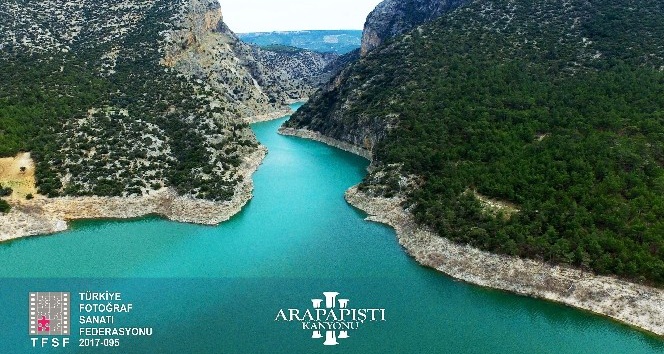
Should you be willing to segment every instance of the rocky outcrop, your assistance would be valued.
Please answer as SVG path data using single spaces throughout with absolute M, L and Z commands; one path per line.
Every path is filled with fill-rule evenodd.
M 349 108 L 362 106 L 362 101 L 365 100 L 363 88 L 369 85 L 374 85 L 373 81 L 361 83 L 352 72 L 362 65 L 365 58 L 351 63 L 321 89 L 285 123 L 284 127 L 298 130 L 302 129 L 322 135 L 367 151 L 373 151 L 375 146 L 387 135 L 389 127 L 397 123 L 398 115 L 379 115 L 367 110 L 362 112 L 350 111 Z M 375 77 L 370 80 L 380 80 L 380 77 Z
M 247 124 L 251 124 L 268 121 L 278 119 L 289 115 L 293 113 L 292 109 L 288 108 L 283 110 L 276 111 L 269 113 L 243 118 Z M 294 103 L 296 102 L 291 102 Z
M 372 11 L 367 18 L 364 29 L 361 49 L 341 57 L 331 64 L 328 71 L 336 75 L 319 91 L 286 123 L 286 127 L 296 129 L 300 128 L 319 133 L 345 143 L 354 145 L 361 149 L 371 151 L 386 135 L 390 127 L 396 124 L 398 115 L 373 115 L 366 110 L 361 112 L 351 112 L 349 108 L 362 106 L 360 102 L 364 100 L 365 88 L 376 84 L 381 78 L 376 76 L 367 82 L 359 82 L 357 73 L 366 63 L 362 60 L 376 60 L 376 58 L 363 58 L 370 52 L 380 46 L 388 39 L 404 34 L 420 25 L 433 20 L 469 2 L 469 0 L 385 0 Z
M 251 46 L 251 61 L 249 66 L 260 87 L 266 87 L 270 96 L 286 102 L 296 100 L 300 101 L 309 97 L 332 77 L 334 68 L 331 64 L 335 63 L 339 55 L 332 53 L 321 53 L 305 50 L 296 49 L 291 51 L 265 49 L 255 46 Z
M 446 13 L 468 2 L 468 0 L 385 0 L 376 7 L 369 15 L 365 23 L 361 47 L 362 57 L 389 39 L 405 33 L 413 29 L 422 24 L 437 18 Z
M 237 117 L 258 116 L 285 110 L 286 101 L 308 97 L 324 82 L 330 77 L 326 72 L 326 67 L 338 57 L 334 54 L 325 54 L 303 50 L 293 51 L 272 51 L 249 45 L 241 41 L 224 23 L 220 6 L 216 0 L 189 0 L 183 9 L 181 17 L 175 20 L 178 24 L 178 29 L 166 34 L 165 54 L 163 64 L 207 85 L 219 94 L 217 105 L 225 111 L 230 111 Z

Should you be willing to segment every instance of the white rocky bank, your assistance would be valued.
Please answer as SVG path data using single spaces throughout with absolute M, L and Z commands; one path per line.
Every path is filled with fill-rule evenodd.
M 305 129 L 298 129 L 282 127 L 279 130 L 279 134 L 287 136 L 293 136 L 316 141 L 321 142 L 328 145 L 357 155 L 365 158 L 371 160 L 371 153 L 369 150 L 358 147 L 352 144 L 328 137 L 320 133 Z
M 353 187 L 346 192 L 346 200 L 352 205 L 366 212 L 369 216 L 367 220 L 388 224 L 396 230 L 399 242 L 409 254 L 421 264 L 435 269 L 458 279 L 474 284 L 557 302 L 610 317 L 624 323 L 643 329 L 661 336 L 664 335 L 664 290 L 636 284 L 610 277 L 601 276 L 568 267 L 554 266 L 541 262 L 494 254 L 465 245 L 459 245 L 439 236 L 415 223 L 412 215 L 401 207 L 402 198 L 392 198 L 372 197 Z
M 14 205 L 10 213 L 0 216 L 0 242 L 27 236 L 49 234 L 67 230 L 69 221 L 80 219 L 123 219 L 134 218 L 150 215 L 159 215 L 174 221 L 211 225 L 215 225 L 227 220 L 240 211 L 245 204 L 252 198 L 253 186 L 252 174 L 258 169 L 268 151 L 263 147 L 245 158 L 238 173 L 242 180 L 236 187 L 232 199 L 224 202 L 215 202 L 177 195 L 174 191 L 167 188 L 139 197 L 79 197 L 47 198 L 41 197 L 31 200 L 21 201 Z
M 390 198 L 372 196 L 358 190 L 357 186 L 348 190 L 345 195 L 347 202 L 369 214 L 367 220 L 387 224 L 396 230 L 398 240 L 407 253 L 422 265 L 435 269 L 457 279 L 482 286 L 553 301 L 609 317 L 621 322 L 664 337 L 664 290 L 637 284 L 606 276 L 600 276 L 571 267 L 555 266 L 543 262 L 495 254 L 466 245 L 459 245 L 441 237 L 416 223 L 412 214 L 401 206 L 405 196 Z M 279 133 L 315 140 L 359 155 L 371 160 L 371 151 L 304 129 L 281 128 Z

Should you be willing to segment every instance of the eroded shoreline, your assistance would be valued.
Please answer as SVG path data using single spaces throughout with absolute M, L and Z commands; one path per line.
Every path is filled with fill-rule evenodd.
M 153 215 L 158 215 L 173 221 L 210 225 L 216 225 L 229 219 L 240 211 L 253 196 L 253 174 L 259 167 L 267 153 L 267 149 L 262 146 L 257 151 L 245 157 L 238 173 L 242 178 L 242 182 L 237 185 L 232 199 L 224 202 L 216 202 L 175 195 L 175 191 L 165 188 L 140 197 L 88 197 L 38 198 L 13 202 L 12 209 L 8 214 L 0 216 L 0 242 L 6 241 L 23 237 L 50 234 L 64 231 L 69 228 L 68 222 L 73 220 L 88 219 L 127 219 Z
M 287 136 L 293 136 L 316 141 L 321 142 L 328 145 L 354 154 L 365 158 L 371 161 L 371 153 L 369 150 L 358 147 L 354 145 L 331 138 L 328 137 L 316 132 L 304 129 L 298 129 L 281 127 L 277 133 Z
M 258 168 L 267 154 L 267 149 L 261 145 L 257 151 L 245 157 L 239 173 L 242 177 L 242 182 L 236 186 L 233 198 L 225 202 L 216 202 L 177 195 L 175 191 L 165 188 L 140 197 L 72 197 L 50 198 L 39 196 L 32 200 L 18 199 L 11 199 L 12 209 L 8 214 L 0 215 L 0 243 L 24 237 L 52 234 L 69 230 L 69 221 L 88 219 L 130 219 L 153 215 L 157 215 L 172 221 L 205 225 L 217 225 L 228 220 L 240 211 L 253 196 L 253 174 Z M 251 117 L 243 118 L 248 125 L 282 118 L 293 113 L 291 109 Z
M 649 287 L 605 276 L 598 276 L 591 273 L 567 267 L 551 265 L 531 260 L 494 254 L 465 245 L 459 245 L 437 235 L 424 228 L 417 226 L 411 214 L 400 206 L 402 198 L 383 198 L 370 196 L 353 187 L 346 192 L 345 197 L 350 204 L 366 212 L 369 216 L 367 220 L 387 224 L 396 230 L 398 240 L 405 250 L 422 265 L 432 268 L 456 278 L 473 284 L 557 302 L 603 315 L 661 336 L 664 336 L 664 290 Z
M 470 246 L 456 244 L 416 224 L 412 214 L 400 207 L 404 197 L 387 198 L 370 196 L 362 192 L 355 185 L 344 194 L 348 203 L 369 214 L 367 220 L 386 224 L 395 229 L 398 240 L 407 253 L 423 266 L 429 267 L 455 278 L 472 284 L 556 302 L 609 317 L 620 322 L 660 336 L 664 336 L 664 290 L 637 284 L 611 277 L 597 275 L 570 267 L 554 266 L 541 262 L 485 252 Z M 371 160 L 371 152 L 305 129 L 282 128 L 279 132 L 284 135 L 288 135 L 315 140 L 356 154 Z

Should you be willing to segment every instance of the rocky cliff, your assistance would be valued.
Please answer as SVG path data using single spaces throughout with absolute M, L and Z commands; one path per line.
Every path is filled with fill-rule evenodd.
M 368 16 L 364 28 L 361 48 L 338 59 L 329 67 L 329 72 L 336 74 L 285 126 L 289 128 L 306 128 L 354 145 L 370 152 L 378 142 L 384 138 L 389 127 L 396 123 L 395 115 L 379 116 L 370 113 L 371 109 L 357 111 L 348 109 L 360 107 L 356 104 L 362 99 L 363 92 L 362 87 L 372 86 L 380 77 L 375 77 L 364 83 L 358 81 L 353 73 L 361 64 L 357 60 L 374 61 L 378 58 L 366 58 L 367 54 L 379 47 L 387 40 L 403 34 L 467 3 L 469 0 L 384 0 Z
M 365 24 L 362 38 L 361 53 L 364 56 L 374 49 L 378 47 L 387 40 L 407 32 L 422 24 L 437 18 L 469 1 L 470 0 L 387 0 L 380 3 L 368 16 Z
M 168 34 L 164 61 L 164 65 L 171 67 L 195 80 L 205 80 L 207 85 L 221 95 L 220 101 L 226 105 L 226 109 L 242 117 L 262 115 L 277 110 L 284 110 L 286 102 L 308 97 L 323 83 L 329 79 L 325 68 L 338 56 L 331 54 L 325 54 L 303 50 L 289 52 L 265 50 L 242 42 L 223 22 L 220 4 L 214 0 L 189 0 L 180 18 L 176 19 L 177 29 Z
M 0 63 L 2 80 L 0 113 L 5 123 L 0 129 L 0 153 L 10 156 L 31 149 L 37 165 L 36 179 L 41 194 L 54 196 L 117 196 L 142 195 L 166 186 L 192 197 L 220 200 L 230 198 L 237 179 L 237 166 L 244 156 L 255 151 L 257 142 L 245 122 L 250 116 L 279 115 L 289 111 L 288 102 L 309 96 L 326 79 L 325 69 L 337 56 L 306 51 L 284 52 L 267 51 L 242 43 L 224 23 L 219 2 L 215 0 L 110 0 L 96 5 L 83 1 L 66 2 L 47 0 L 33 3 L 15 2 L 3 6 L 0 21 Z

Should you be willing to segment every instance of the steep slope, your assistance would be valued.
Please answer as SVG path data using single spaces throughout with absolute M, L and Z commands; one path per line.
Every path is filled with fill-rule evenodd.
M 660 286 L 664 283 L 664 105 L 664 47 L 659 39 L 664 35 L 664 4 L 653 0 L 586 2 L 475 1 L 374 51 L 346 69 L 340 80 L 318 94 L 286 124 L 291 128 L 302 128 L 372 151 L 374 168 L 359 189 L 371 195 L 395 196 L 407 194 L 406 206 L 419 224 L 428 226 L 446 238 L 495 252 L 571 265 L 603 274 L 612 274 Z
M 269 88 L 269 96 L 278 102 L 290 102 L 300 100 L 314 94 L 317 89 L 327 82 L 334 73 L 332 64 L 336 62 L 339 56 L 333 53 L 319 53 L 306 50 L 294 50 L 264 49 L 254 46 L 251 50 L 253 61 L 249 65 L 260 86 Z
M 420 25 L 435 19 L 469 1 L 467 0 L 387 0 L 382 2 L 371 12 L 367 18 L 362 36 L 361 47 L 361 51 L 362 57 L 389 39 L 405 33 Z
M 155 186 L 171 185 L 178 188 L 182 194 L 221 200 L 230 197 L 238 158 L 256 149 L 257 143 L 242 118 L 287 110 L 286 101 L 308 96 L 320 83 L 323 70 L 333 59 L 314 52 L 280 53 L 265 51 L 242 43 L 223 23 L 219 4 L 216 0 L 140 1 L 115 0 L 96 6 L 83 2 L 13 2 L 7 5 L 0 29 L 3 50 L 1 60 L 3 83 L 0 108 L 2 116 L 1 155 L 12 155 L 21 150 L 32 150 L 38 164 L 37 178 L 41 192 L 47 195 L 143 195 Z
M 362 37 L 361 48 L 342 56 L 329 65 L 327 70 L 332 76 L 308 105 L 304 107 L 304 111 L 300 117 L 309 116 L 309 123 L 299 125 L 306 125 L 309 129 L 322 132 L 329 136 L 334 137 L 361 149 L 349 148 L 345 145 L 341 147 L 366 155 L 367 151 L 371 151 L 376 143 L 383 138 L 388 126 L 392 123 L 390 119 L 374 119 L 368 116 L 354 117 L 357 119 L 346 119 L 336 115 L 343 110 L 333 110 L 331 107 L 344 101 L 344 94 L 339 89 L 341 85 L 360 85 L 354 78 L 351 64 L 363 57 L 386 41 L 403 34 L 421 25 L 434 20 L 446 13 L 466 4 L 469 0 L 414 0 L 402 1 L 384 0 L 368 15 Z M 328 119 L 317 119 L 322 116 L 335 116 Z M 335 122 L 333 127 L 329 125 L 330 121 Z
M 141 195 L 168 185 L 182 194 L 222 200 L 232 196 L 236 169 L 241 158 L 258 148 L 249 128 L 237 124 L 231 115 L 219 113 L 215 107 L 215 95 L 200 82 L 189 80 L 159 64 L 162 57 L 163 33 L 173 30 L 176 19 L 185 16 L 210 16 L 209 12 L 191 13 L 184 2 L 147 1 L 143 2 L 111 1 L 95 7 L 86 3 L 38 2 L 13 2 L 9 6 L 12 21 L 3 22 L 3 56 L 0 61 L 3 83 L 1 104 L 3 131 L 24 130 L 24 135 L 3 134 L 3 154 L 13 154 L 18 149 L 31 151 L 37 163 L 36 177 L 40 193 L 53 197 L 63 195 L 84 196 L 88 195 L 109 196 Z M 214 189 L 211 195 L 202 190 L 204 182 Z M 17 147 L 11 147 L 11 139 L 17 141 Z M 208 163 L 212 169 L 201 170 Z
M 227 109 L 238 117 L 247 117 L 261 115 L 279 110 L 283 112 L 285 102 L 308 97 L 329 77 L 324 77 L 324 69 L 336 56 L 307 51 L 283 52 L 264 50 L 241 41 L 223 22 L 218 2 L 207 0 L 190 0 L 187 5 L 188 9 L 185 16 L 178 20 L 179 29 L 168 34 L 165 56 L 163 64 L 185 74 L 193 80 L 204 80 L 214 90 L 222 95 L 221 101 L 228 105 Z
M 331 59 L 317 53 L 273 54 L 242 43 L 223 23 L 218 0 L 113 0 L 101 2 L 13 1 L 0 7 L 0 128 L 0 157 L 29 151 L 36 165 L 35 176 L 39 194 L 30 200 L 11 198 L 16 210 L 7 217 L 0 216 L 3 232 L 19 224 L 34 227 L 24 233 L 53 232 L 56 221 L 80 217 L 136 216 L 148 213 L 162 213 L 187 221 L 217 222 L 228 215 L 219 211 L 222 206 L 230 213 L 246 202 L 251 192 L 250 176 L 264 154 L 244 119 L 252 116 L 270 114 L 283 115 L 287 101 L 309 95 L 315 88 L 323 69 Z M 195 200 L 210 200 L 211 220 L 206 220 L 204 206 Z M 59 199 L 55 197 L 76 197 L 89 199 Z M 136 207 L 117 208 L 123 203 Z

